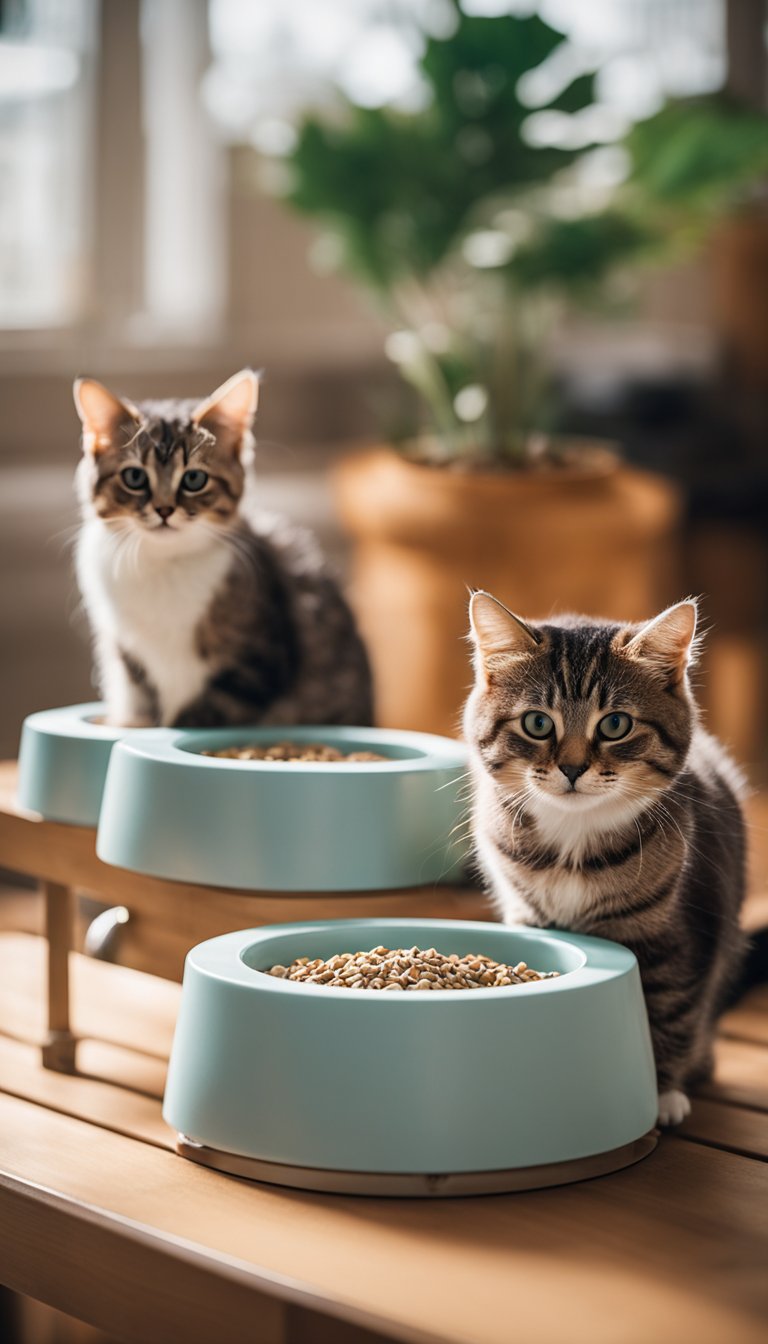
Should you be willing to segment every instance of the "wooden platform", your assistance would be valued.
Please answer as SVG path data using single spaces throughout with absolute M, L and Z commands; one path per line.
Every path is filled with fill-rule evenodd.
M 544 1344 L 662 1344 L 695 1339 L 699 1344 L 765 1344 L 768 1319 L 768 990 L 758 990 L 727 1018 L 718 1048 L 717 1078 L 680 1133 L 662 1136 L 657 1151 L 636 1167 L 577 1186 L 525 1194 L 426 1203 L 312 1195 L 244 1183 L 185 1162 L 173 1153 L 173 1136 L 161 1120 L 160 1099 L 179 991 L 176 984 L 74 955 L 72 967 L 81 1074 L 69 1077 L 42 1069 L 38 1045 L 44 1031 L 44 942 L 29 935 L 5 934 L 0 943 L 0 1280 L 138 1344 L 243 1344 L 371 1344 L 376 1340 L 455 1344 L 507 1344 L 520 1336 Z
M 179 994 L 178 984 L 144 973 L 147 968 L 178 976 L 185 946 L 216 931 L 285 919 L 361 912 L 356 901 L 371 901 L 370 912 L 488 917 L 479 893 L 442 890 L 328 897 L 229 892 L 141 878 L 101 865 L 93 853 L 93 833 L 22 816 L 13 803 L 13 770 L 0 777 L 0 866 L 40 876 L 49 893 L 48 918 L 67 917 L 66 894 L 74 887 L 130 906 L 135 920 L 119 955 L 145 971 L 69 956 L 74 1034 L 80 1037 L 76 1073 L 67 1076 L 42 1067 L 40 1046 L 48 1038 L 48 969 L 45 940 L 22 933 L 0 933 L 0 1282 L 81 1318 L 134 1344 L 372 1344 L 382 1340 L 424 1344 L 509 1344 L 520 1336 L 547 1344 L 765 1344 L 768 1331 L 768 987 L 760 987 L 722 1020 L 715 1080 L 697 1100 L 691 1118 L 639 1165 L 580 1185 L 513 1195 L 425 1202 L 314 1195 L 243 1182 L 185 1162 L 173 1152 L 174 1137 L 162 1120 L 160 1102 Z M 746 922 L 754 927 L 768 920 L 768 804 L 753 800 L 752 893 Z

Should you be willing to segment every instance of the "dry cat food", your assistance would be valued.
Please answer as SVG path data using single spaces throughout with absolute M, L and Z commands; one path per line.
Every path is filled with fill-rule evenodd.
M 298 744 L 287 741 L 264 745 L 242 745 L 200 752 L 205 756 L 248 761 L 290 762 L 364 762 L 385 761 L 391 759 L 371 751 L 355 751 L 344 753 L 332 745 L 320 743 L 310 743 Z
M 462 989 L 483 989 L 523 984 L 557 977 L 558 972 L 537 972 L 522 961 L 513 966 L 479 955 L 444 955 L 432 948 L 422 950 L 415 946 L 408 949 L 390 950 L 382 945 L 366 952 L 341 953 L 326 959 L 297 958 L 288 966 L 274 965 L 266 972 L 270 975 L 302 983 L 348 988 L 396 991 Z

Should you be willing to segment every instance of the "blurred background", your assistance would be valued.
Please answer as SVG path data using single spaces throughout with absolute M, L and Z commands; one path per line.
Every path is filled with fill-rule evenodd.
M 2 0 L 0 7 L 0 616 L 3 640 L 0 740 L 5 755 L 15 754 L 25 713 L 92 698 L 88 637 L 72 579 L 73 473 L 79 449 L 71 379 L 86 372 L 131 398 L 204 395 L 244 364 L 265 370 L 257 430 L 263 502 L 315 528 L 345 578 L 373 651 L 383 722 L 452 731 L 468 676 L 463 634 L 467 585 L 489 587 L 524 616 L 572 608 L 636 620 L 689 593 L 701 594 L 708 636 L 701 690 L 709 721 L 758 781 L 766 777 L 768 256 L 766 15 L 763 0 L 462 0 Z

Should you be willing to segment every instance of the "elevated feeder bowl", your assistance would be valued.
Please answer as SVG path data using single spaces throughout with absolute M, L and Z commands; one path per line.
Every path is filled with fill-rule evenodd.
M 104 722 L 106 705 L 94 702 L 37 712 L 27 717 L 23 724 L 18 766 L 17 800 L 22 809 L 40 814 L 46 819 L 80 826 L 95 827 L 98 821 L 105 778 L 113 746 L 121 739 L 147 730 L 111 726 Z
M 570 934 L 459 921 L 364 919 L 285 925 L 228 934 L 200 944 L 188 954 L 163 1110 L 183 1156 L 228 1173 L 285 1186 L 349 1193 L 438 1196 L 517 1190 L 566 1183 L 619 1169 L 642 1158 L 655 1147 L 656 1084 L 652 1049 L 637 963 L 632 953 L 618 944 Z M 301 984 L 263 973 L 274 964 L 369 949 L 383 943 L 387 947 L 433 947 L 445 954 L 479 953 L 514 964 L 523 959 L 537 970 L 561 972 L 558 978 L 502 988 L 392 993 Z
M 116 744 L 109 764 L 99 822 L 97 853 L 104 862 L 152 876 L 238 889 L 303 892 L 387 890 L 449 882 L 460 877 L 466 853 L 460 831 L 466 753 L 460 742 L 431 735 L 385 729 L 311 726 L 261 729 L 163 730 L 134 736 Z M 387 759 L 373 762 L 275 762 L 214 757 L 201 753 L 239 745 L 266 745 L 282 740 L 333 745 L 343 752 L 373 751 Z

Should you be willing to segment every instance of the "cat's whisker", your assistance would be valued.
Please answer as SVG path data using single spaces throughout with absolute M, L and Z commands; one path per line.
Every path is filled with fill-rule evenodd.
M 450 833 L 451 833 L 461 827 L 467 827 L 471 825 L 472 819 L 471 814 L 468 813 L 461 816 L 457 822 L 455 822 Z
M 440 792 L 447 788 L 461 783 L 466 780 L 471 778 L 471 771 L 466 771 L 455 778 L 447 781 L 435 789 L 435 793 Z
M 81 528 L 81 524 L 77 522 L 66 527 L 51 535 L 46 541 L 46 546 L 53 546 L 60 542 L 60 554 L 70 546 L 74 545 L 80 533 Z
M 639 844 L 639 854 L 638 877 L 639 878 L 642 872 L 643 860 L 643 854 L 642 833 L 639 822 L 637 818 L 632 818 L 637 832 Z
M 230 531 L 217 528 L 203 520 L 200 525 L 213 540 L 226 546 L 231 552 L 235 560 L 244 567 L 258 571 L 258 558 L 253 555 L 246 539 Z
M 690 837 L 685 835 L 676 820 L 660 797 L 651 802 L 647 810 L 657 821 L 662 832 L 666 835 L 666 823 L 672 825 L 677 832 L 686 850 L 703 860 L 707 859 L 702 850 L 694 844 Z M 693 902 L 689 898 L 686 902 L 689 908 L 698 910 L 706 913 L 706 908 Z M 726 870 L 718 865 L 712 865 L 712 872 L 722 876 Z M 641 797 L 645 796 L 642 792 L 638 792 L 636 796 Z
M 450 839 L 455 835 L 461 836 L 462 832 L 466 836 L 471 832 L 471 817 L 466 818 L 463 818 L 452 827 L 448 834 L 448 838 Z

